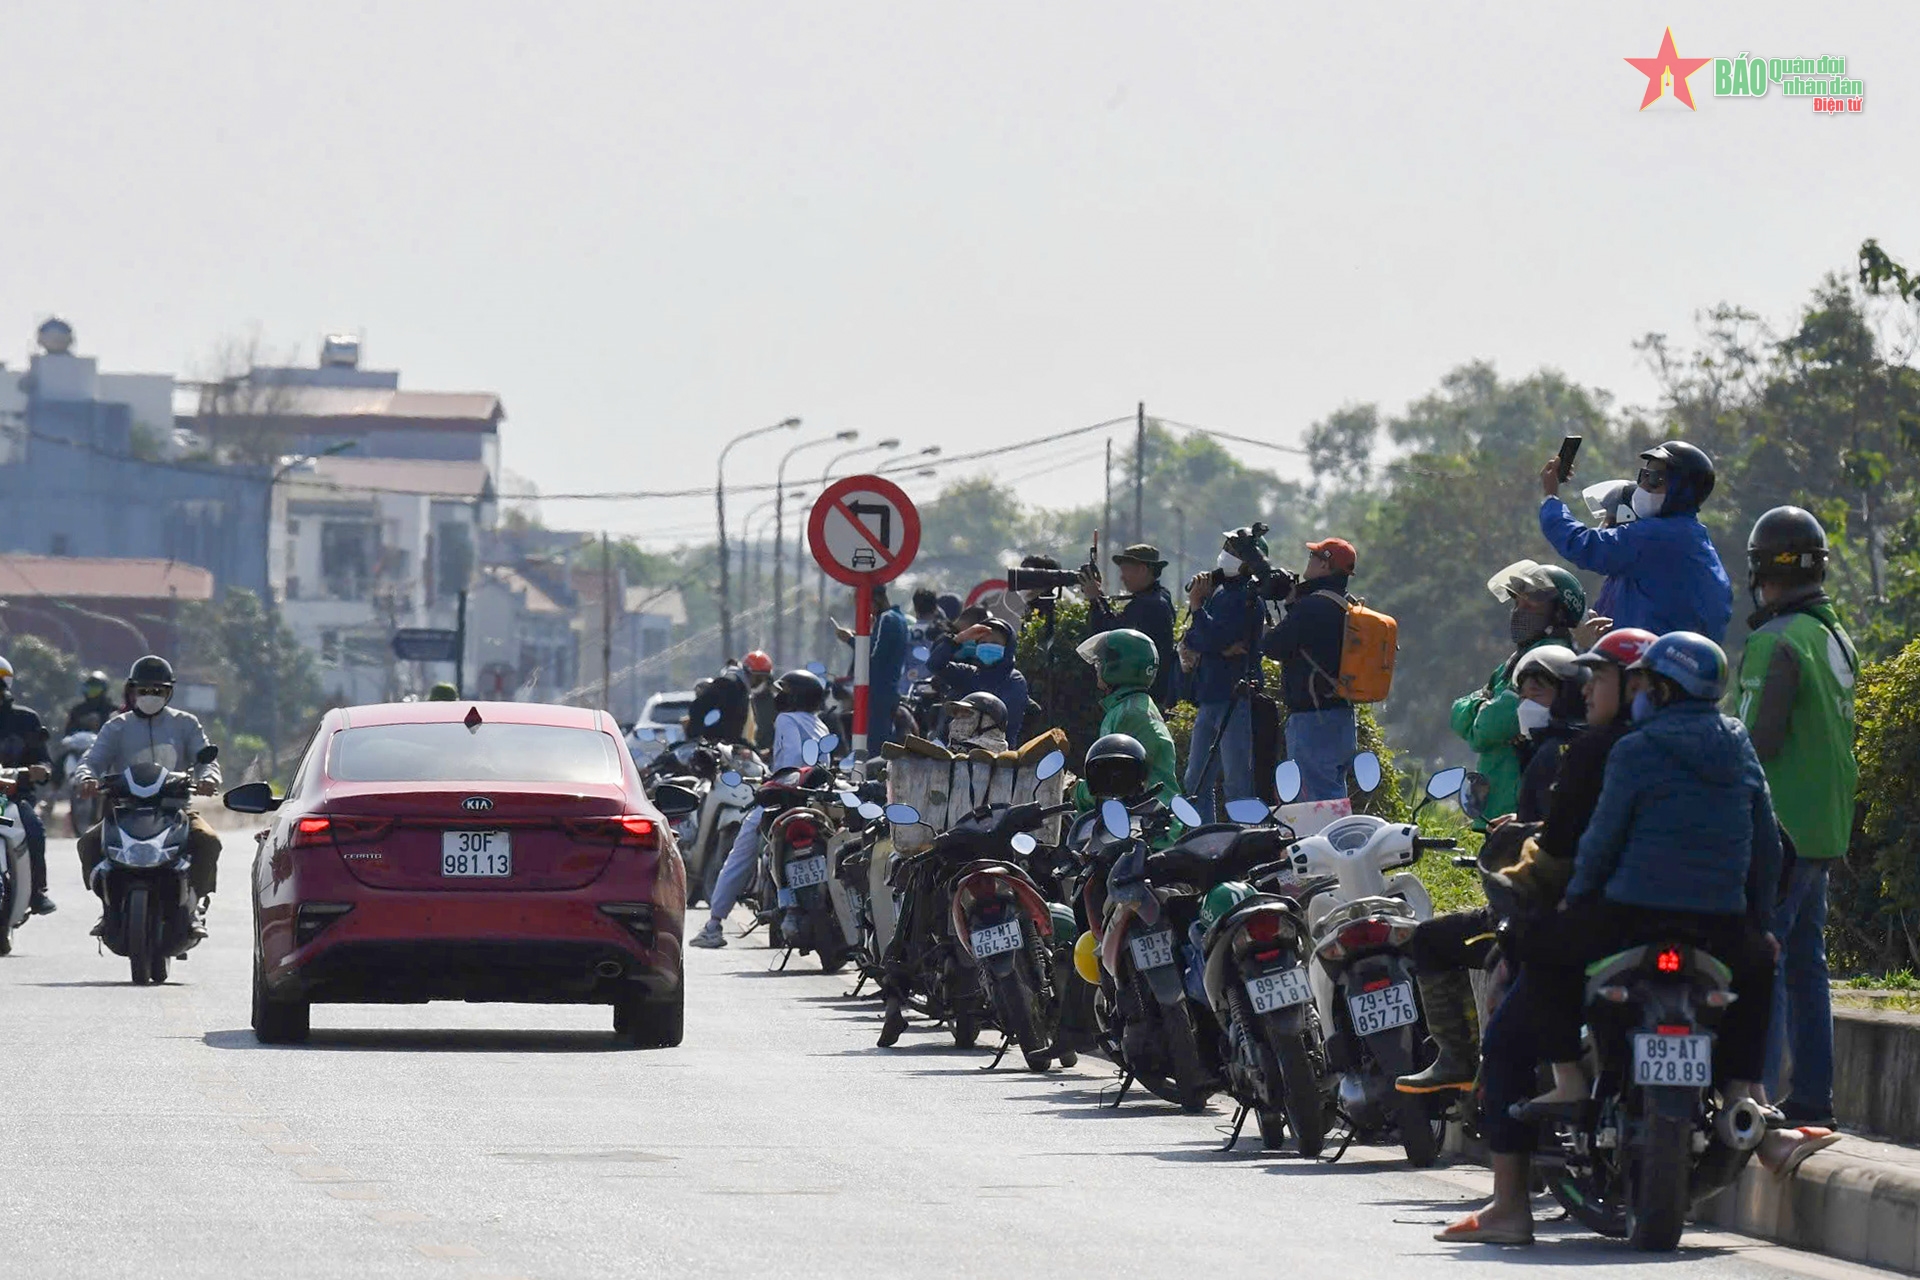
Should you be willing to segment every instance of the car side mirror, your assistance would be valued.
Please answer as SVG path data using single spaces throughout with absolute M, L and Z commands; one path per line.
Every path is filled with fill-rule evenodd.
M 225 792 L 223 798 L 224 806 L 231 811 L 250 814 L 264 814 L 277 810 L 283 804 L 283 799 L 274 795 L 271 785 L 263 780 L 242 784 Z
M 702 799 L 697 793 L 685 787 L 670 783 L 661 783 L 655 789 L 652 797 L 654 805 L 668 820 L 679 820 L 699 810 L 702 805 Z

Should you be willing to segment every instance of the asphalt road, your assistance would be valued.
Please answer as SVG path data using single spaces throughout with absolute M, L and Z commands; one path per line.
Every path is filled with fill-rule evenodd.
M 1192 1118 L 1147 1098 L 1101 1109 L 1112 1075 L 1098 1062 L 1042 1078 L 1007 1068 L 984 1074 L 985 1053 L 955 1051 L 946 1035 L 916 1026 L 893 1052 L 876 1051 L 877 1006 L 844 998 L 850 981 L 803 966 L 775 975 L 758 940 L 691 955 L 687 1043 L 675 1051 L 618 1049 L 607 1009 L 517 1006 L 320 1006 L 308 1047 L 260 1048 L 248 1030 L 247 836 L 235 832 L 209 939 L 163 988 L 132 988 L 124 959 L 96 952 L 87 932 L 97 913 L 78 885 L 71 840 L 51 849 L 59 914 L 31 922 L 0 967 L 0 1059 L 8 1073 L 0 1173 L 0 1276 L 287 1277 L 983 1276 L 1146 1274 L 1395 1277 L 1576 1265 L 1594 1279 L 1632 1272 L 1690 1279 L 1886 1274 L 1713 1233 L 1692 1234 L 1677 1258 L 1650 1261 L 1556 1225 L 1532 1251 L 1444 1247 L 1429 1239 L 1437 1224 L 1474 1202 L 1487 1182 L 1478 1169 L 1412 1173 L 1388 1151 L 1355 1150 L 1335 1167 L 1216 1149 L 1227 1112 Z

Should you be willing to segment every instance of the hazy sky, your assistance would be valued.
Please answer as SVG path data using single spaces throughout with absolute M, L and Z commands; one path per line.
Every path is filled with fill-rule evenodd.
M 1136 399 L 1167 417 L 1282 441 L 1349 400 L 1399 406 L 1460 361 L 1486 356 L 1511 376 L 1545 364 L 1643 403 L 1652 390 L 1628 343 L 1650 328 L 1684 335 L 1697 308 L 1732 298 L 1785 321 L 1823 271 L 1847 268 L 1865 235 L 1920 263 L 1919 87 L 1920 7 L 1908 4 L 1396 4 L 879 3 L 141 3 L 10 6 L 0 21 L 0 357 L 17 366 L 41 317 L 58 312 L 110 370 L 191 370 L 225 339 L 251 330 L 310 361 L 322 330 L 362 329 L 370 360 L 417 389 L 495 389 L 506 400 L 505 463 L 550 491 L 709 484 L 718 442 L 748 426 L 801 414 L 807 435 L 849 427 L 953 449 L 1005 443 L 1131 412 Z M 1818 118 L 1804 99 L 1714 100 L 1711 63 L 1691 78 L 1697 112 L 1668 99 L 1638 111 L 1645 80 L 1622 59 L 1653 56 L 1669 22 L 1681 56 L 1844 56 L 1867 90 L 1860 116 Z M 697 529 L 709 506 L 675 503 L 547 505 L 548 523 L 673 536 Z M 1060 503 L 1098 499 L 1092 441 L 1005 462 L 1027 497 Z M 735 451 L 730 480 L 770 479 L 769 458 Z

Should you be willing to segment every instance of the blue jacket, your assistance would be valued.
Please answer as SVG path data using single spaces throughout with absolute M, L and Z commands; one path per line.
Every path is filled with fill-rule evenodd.
M 1262 640 L 1253 618 L 1263 607 L 1251 590 L 1250 580 L 1244 576 L 1231 578 L 1217 587 L 1197 612 L 1193 612 L 1183 644 L 1200 654 L 1187 694 L 1196 705 L 1230 701 L 1235 685 L 1252 669 Z M 1223 652 L 1237 643 L 1249 644 L 1254 653 L 1226 657 Z
M 1019 745 L 1022 741 L 1020 734 L 1029 699 L 1029 687 L 1026 677 L 1016 668 L 1011 652 L 991 667 L 953 658 L 951 648 L 937 670 L 935 679 L 943 693 L 953 701 L 975 692 L 986 692 L 998 697 L 1007 709 L 1007 738 L 1010 745 Z M 936 660 L 942 656 L 936 651 Z
M 1598 804 L 1578 845 L 1568 899 L 1601 894 L 1610 901 L 1658 909 L 1749 916 L 1764 926 L 1770 921 L 1783 853 L 1765 775 L 1744 726 L 1709 702 L 1693 701 L 1669 705 L 1622 738 L 1608 757 Z
M 882 744 L 892 738 L 894 710 L 899 700 L 901 672 L 908 658 L 908 624 L 902 611 L 896 606 L 880 612 L 875 618 L 869 653 L 869 750 L 876 754 Z
M 1692 630 L 1723 644 L 1732 612 L 1732 584 L 1706 529 L 1692 513 L 1651 517 L 1611 529 L 1591 528 L 1573 516 L 1561 498 L 1545 498 L 1538 514 L 1542 534 L 1561 556 L 1575 566 L 1619 581 L 1613 617 L 1616 628 L 1640 627 L 1659 635 L 1678 630 Z
M 1303 581 L 1279 625 L 1268 634 L 1261 647 L 1262 654 L 1281 662 L 1284 697 L 1288 711 L 1309 712 L 1348 706 L 1336 693 L 1348 615 L 1344 604 L 1333 596 L 1345 597 L 1350 579 L 1344 574 Z

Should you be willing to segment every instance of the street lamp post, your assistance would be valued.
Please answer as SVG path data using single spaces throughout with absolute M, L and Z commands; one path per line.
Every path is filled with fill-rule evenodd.
M 822 470 L 821 480 L 823 491 L 836 466 L 843 461 L 861 454 L 894 450 L 900 446 L 899 438 L 889 437 L 869 445 L 861 446 L 841 453 L 828 460 Z M 823 568 L 818 571 L 817 600 L 817 611 L 822 639 L 827 635 L 826 624 L 825 586 L 826 576 Z
M 722 647 L 725 656 L 733 656 L 732 623 L 730 602 L 729 557 L 725 510 L 724 470 L 727 456 L 735 446 L 745 441 L 774 431 L 798 428 L 801 424 L 799 417 L 790 417 L 779 422 L 745 432 L 729 441 L 720 453 L 716 466 L 716 509 L 718 536 L 718 555 L 720 575 L 719 602 Z
M 292 471 L 317 459 L 338 455 L 357 446 L 357 439 L 337 442 L 316 454 L 300 455 L 287 460 L 271 473 L 266 487 L 263 537 L 267 551 L 264 586 L 266 632 L 265 677 L 268 707 L 268 745 L 270 769 L 276 776 L 278 772 L 278 742 L 280 734 L 280 706 L 278 698 L 278 669 L 277 636 L 279 621 L 277 598 L 272 580 L 272 557 L 273 499 L 276 486 Z
M 849 442 L 857 439 L 859 432 L 854 429 L 847 429 L 834 434 L 803 442 L 788 451 L 781 459 L 777 469 L 775 498 L 774 561 L 773 601 L 774 609 L 772 640 L 773 651 L 776 656 L 782 653 L 784 634 L 784 516 L 784 473 L 789 461 L 799 452 L 820 445 L 837 441 Z

